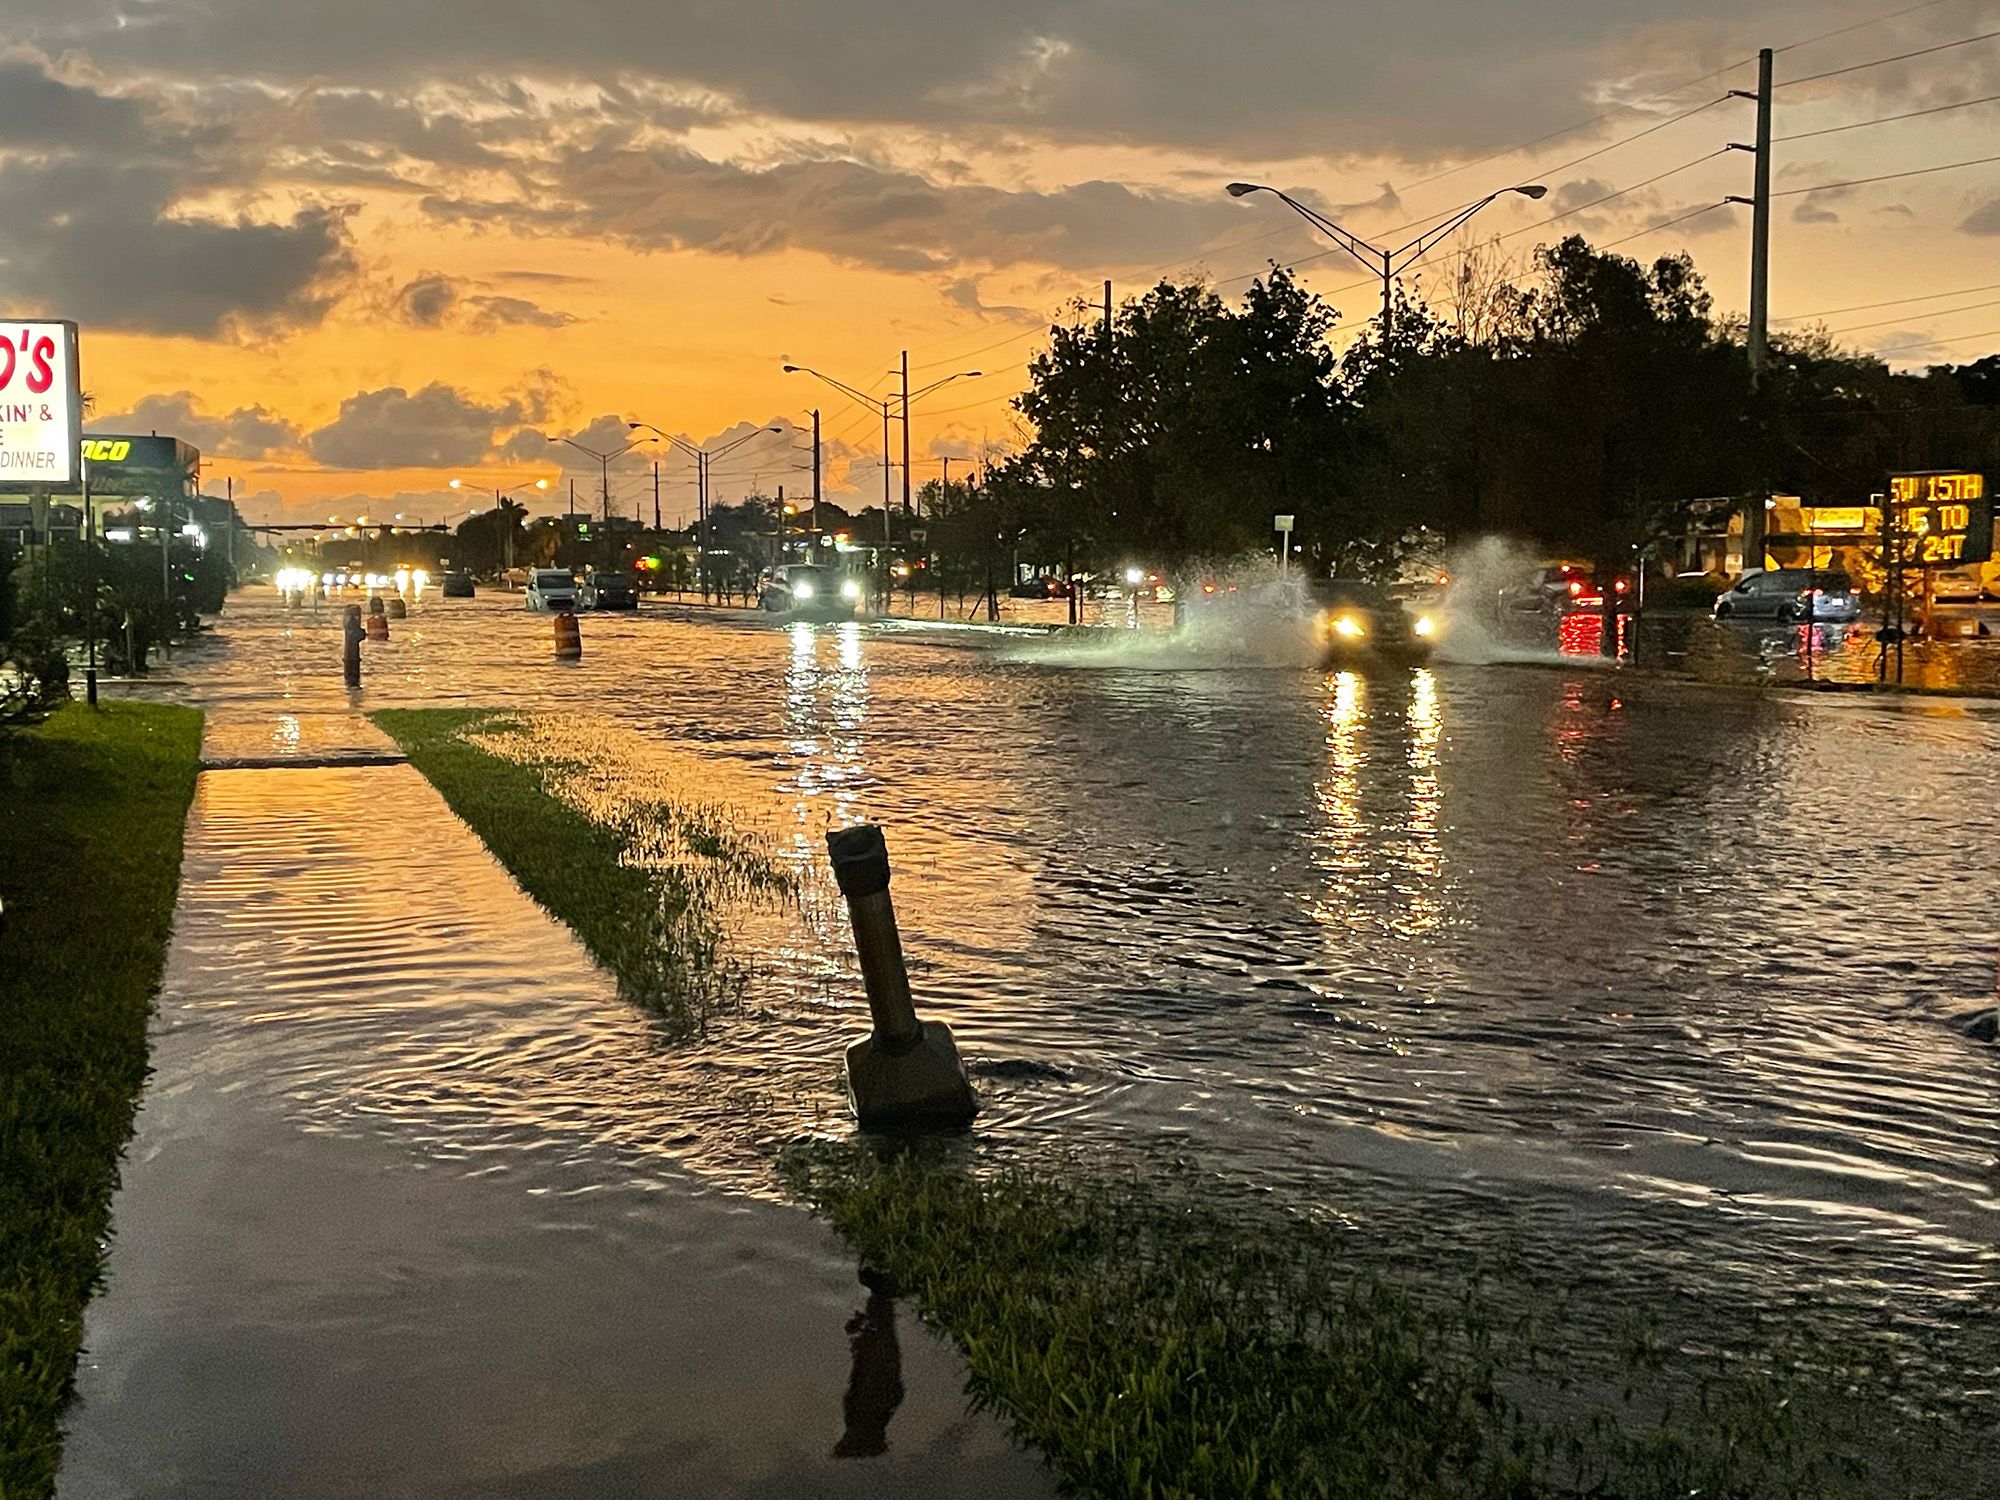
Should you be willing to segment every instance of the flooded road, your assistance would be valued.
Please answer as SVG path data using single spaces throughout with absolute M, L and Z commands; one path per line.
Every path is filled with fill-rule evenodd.
M 1985 1352 L 2000 1275 L 2000 1058 L 1951 1023 L 1994 999 L 2000 938 L 2000 721 L 1989 704 L 1756 694 L 1636 677 L 1584 663 L 1324 672 L 1146 648 L 1105 650 L 904 626 L 771 626 L 753 618 L 585 617 L 582 662 L 552 661 L 548 620 L 488 597 L 428 602 L 367 653 L 362 706 L 498 706 L 584 718 L 819 869 L 825 827 L 868 817 L 886 824 L 920 1009 L 952 1023 L 986 1101 L 978 1136 L 988 1150 L 1181 1154 L 1229 1180 L 1375 1224 L 1413 1259 L 1500 1252 L 1711 1317 L 1806 1306 L 1976 1397 L 1997 1375 Z M 740 938 L 757 974 L 750 1004 L 698 1044 L 641 1050 L 594 1029 L 434 1057 L 420 1034 L 385 1053 L 299 1043 L 288 1107 L 329 1127 L 367 1113 L 444 1158 L 560 1160 L 578 1184 L 641 1173 L 664 1155 L 749 1192 L 769 1189 L 753 1144 L 842 1123 L 838 1047 L 865 1023 L 829 883 L 795 915 L 756 917 Z M 215 714 L 210 753 L 282 753 L 352 706 L 338 679 L 338 629 L 244 594 L 216 639 L 176 656 L 184 694 Z

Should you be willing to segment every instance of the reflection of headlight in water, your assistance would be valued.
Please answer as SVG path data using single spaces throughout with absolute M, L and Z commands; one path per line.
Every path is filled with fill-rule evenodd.
M 814 594 L 814 587 L 809 583 L 801 581 L 795 584 L 793 588 L 794 597 L 798 599 L 811 599 Z
M 1415 633 L 1419 636 L 1428 637 L 1436 633 L 1437 623 L 1432 616 L 1424 615 L 1416 618 L 1413 628 Z
M 858 582 L 852 579 L 843 580 L 840 589 L 842 597 L 849 600 L 859 599 L 861 591 Z
M 1332 629 L 1340 636 L 1350 639 L 1357 639 L 1365 635 L 1365 625 L 1357 618 L 1350 615 L 1342 615 L 1334 619 Z

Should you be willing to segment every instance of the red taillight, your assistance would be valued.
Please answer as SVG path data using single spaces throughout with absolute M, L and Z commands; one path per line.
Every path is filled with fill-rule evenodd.
M 1624 580 L 1620 579 L 1615 581 L 1615 590 L 1619 593 L 1623 593 L 1627 591 L 1628 583 Z
M 1204 593 L 1212 595 L 1216 592 L 1216 586 L 1212 583 L 1204 583 L 1202 587 Z
M 1581 595 L 1583 586 L 1580 582 L 1572 579 L 1568 585 L 1570 594 L 1574 597 Z

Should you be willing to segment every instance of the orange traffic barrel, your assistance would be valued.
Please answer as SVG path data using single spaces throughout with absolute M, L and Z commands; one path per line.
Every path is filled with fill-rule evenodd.
M 374 641 L 385 641 L 389 639 L 388 618 L 384 613 L 371 613 L 366 618 L 366 634 L 368 639 Z
M 555 656 L 560 659 L 580 659 L 582 648 L 579 623 L 572 612 L 565 610 L 556 614 L 553 624 L 554 646 Z
M 402 619 L 407 617 L 407 604 L 400 596 L 393 596 L 387 599 L 385 613 L 386 617 L 390 619 Z

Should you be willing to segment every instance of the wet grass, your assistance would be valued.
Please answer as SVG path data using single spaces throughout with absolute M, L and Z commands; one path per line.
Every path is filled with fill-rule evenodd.
M 147 1021 L 165 960 L 180 866 L 184 822 L 199 764 L 200 714 L 176 707 L 120 703 L 94 711 L 72 704 L 31 730 L 0 737 L 0 1020 L 0 1366 L 0 1496 L 51 1494 L 60 1451 L 59 1414 L 70 1391 L 87 1301 L 101 1280 L 112 1190 L 147 1068 Z
M 790 1184 L 959 1344 L 981 1400 L 1004 1411 L 1020 1437 L 1042 1448 L 1076 1491 L 1098 1497 L 1626 1497 L 1822 1497 L 1968 1493 L 1938 1480 L 1924 1450 L 1859 1394 L 1876 1375 L 1796 1349 L 1767 1348 L 1757 1359 L 1664 1344 L 1637 1324 L 1601 1366 L 1582 1359 L 1559 1295 L 1533 1314 L 1501 1313 L 1478 1276 L 1434 1267 L 1400 1278 L 1359 1255 L 1338 1223 L 1284 1212 L 1263 1201 L 1217 1198 L 1214 1184 L 1154 1175 L 1113 1178 L 1071 1164 L 973 1175 L 949 1149 L 881 1154 L 860 1143 L 795 1145 L 782 1160 Z
M 715 1015 L 740 1003 L 748 977 L 728 948 L 724 916 L 733 901 L 791 899 L 796 889 L 795 873 L 737 827 L 727 808 L 621 773 L 615 746 L 562 716 L 471 710 L 382 710 L 372 716 L 537 902 L 571 928 L 630 1000 L 658 1014 L 678 1035 L 698 1035 Z

